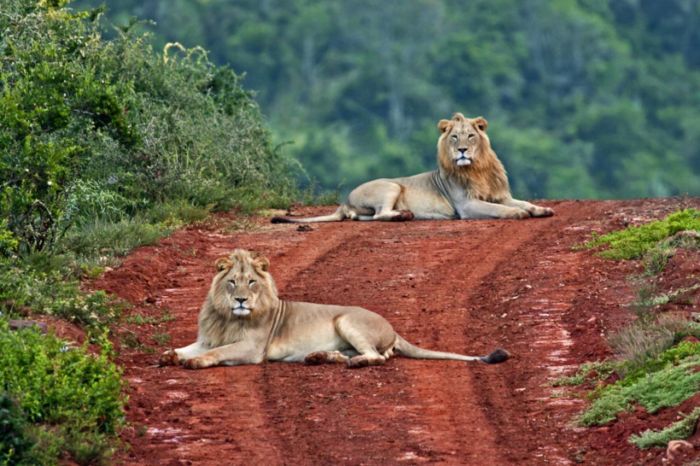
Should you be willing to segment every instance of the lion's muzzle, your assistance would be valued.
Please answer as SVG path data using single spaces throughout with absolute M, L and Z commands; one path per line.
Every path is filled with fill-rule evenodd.
M 251 311 L 247 304 L 247 298 L 234 298 L 234 302 L 232 308 L 232 313 L 237 316 L 245 316 L 250 315 Z
M 463 149 L 459 149 L 456 155 L 457 156 L 452 158 L 457 166 L 466 166 L 471 165 L 472 161 L 472 156 L 468 151 Z

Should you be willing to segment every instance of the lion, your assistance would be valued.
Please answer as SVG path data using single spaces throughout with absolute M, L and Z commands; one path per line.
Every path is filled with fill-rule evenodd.
M 360 307 L 318 304 L 288 301 L 279 298 L 275 283 L 269 271 L 269 261 L 264 256 L 237 248 L 231 254 L 216 261 L 217 272 L 212 281 L 208 295 L 199 314 L 197 340 L 190 345 L 163 353 L 160 360 L 161 365 L 183 365 L 187 368 L 197 369 L 220 365 L 256 364 L 268 361 L 304 362 L 308 364 L 343 363 L 352 368 L 384 364 L 395 352 L 410 358 L 476 361 L 492 364 L 507 361 L 509 354 L 500 348 L 485 356 L 472 356 L 424 349 L 413 345 L 397 334 L 389 322 L 378 314 Z
M 437 125 L 440 132 L 437 145 L 438 169 L 408 177 L 372 180 L 357 187 L 348 195 L 347 202 L 339 207 L 333 214 L 307 218 L 273 217 L 271 223 L 302 223 L 340 221 L 345 219 L 362 220 L 460 219 L 508 218 L 545 217 L 555 214 L 551 208 L 539 206 L 512 198 L 505 169 L 492 148 L 486 132 L 488 121 L 482 117 L 470 119 L 459 113 L 455 113 L 451 120 L 441 119 Z

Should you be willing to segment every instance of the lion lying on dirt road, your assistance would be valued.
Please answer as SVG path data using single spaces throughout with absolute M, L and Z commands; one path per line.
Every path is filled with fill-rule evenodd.
M 362 220 L 459 219 L 500 218 L 519 219 L 529 217 L 544 217 L 553 215 L 553 210 L 512 198 L 505 169 L 493 150 L 486 132 L 488 122 L 482 117 L 470 119 L 457 112 L 451 120 L 441 119 L 438 125 L 440 134 L 437 145 L 438 169 L 413 176 L 390 179 L 379 179 L 367 182 L 354 189 L 349 195 L 346 203 L 340 206 L 334 214 L 307 218 L 273 217 L 271 223 L 302 223 L 340 221 L 345 219 Z
M 181 364 L 192 369 L 222 365 L 256 364 L 265 361 L 303 361 L 309 364 L 332 362 L 345 362 L 349 368 L 383 364 L 395 352 L 411 358 L 442 359 L 496 363 L 505 361 L 509 356 L 506 351 L 499 349 L 486 356 L 471 356 L 423 349 L 410 344 L 395 332 L 390 323 L 381 316 L 364 308 L 285 301 L 278 298 L 276 286 L 268 270 L 269 262 L 266 258 L 242 249 L 237 249 L 228 256 L 216 261 L 218 272 L 213 279 L 210 290 L 199 316 L 197 341 L 188 346 L 165 352 L 161 357 L 161 365 Z

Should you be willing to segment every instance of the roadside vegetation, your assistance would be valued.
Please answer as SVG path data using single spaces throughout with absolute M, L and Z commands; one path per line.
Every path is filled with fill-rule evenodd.
M 107 460 L 115 448 L 114 437 L 124 422 L 122 384 L 119 371 L 110 360 L 110 345 L 108 340 L 100 338 L 101 348 L 96 355 L 87 346 L 74 348 L 52 335 L 43 335 L 38 330 L 29 328 L 17 331 L 9 331 L 5 320 L 0 320 L 0 448 L 0 464 L 54 465 L 60 457 L 66 455 L 79 464 L 98 464 Z
M 63 460 L 89 464 L 108 461 L 124 418 L 120 375 L 110 359 L 109 327 L 119 319 L 123 305 L 102 291 L 81 291 L 80 280 L 97 276 L 136 246 L 154 242 L 179 227 L 206 218 L 212 211 L 236 209 L 245 213 L 258 209 L 284 207 L 301 196 L 294 184 L 303 173 L 301 167 L 274 147 L 254 99 L 240 84 L 240 78 L 231 68 L 212 65 L 205 50 L 173 43 L 156 52 L 147 36 L 136 32 L 132 24 L 115 29 L 107 40 L 100 25 L 102 9 L 79 13 L 67 7 L 67 1 L 6 0 L 0 9 L 0 274 L 0 464 L 53 464 Z M 52 334 L 32 330 L 10 331 L 9 319 L 36 318 L 37 314 L 51 315 L 82 327 L 87 335 L 85 346 L 73 348 Z M 156 342 L 163 345 L 169 337 L 161 334 Z
M 700 250 L 700 210 L 686 209 L 672 214 L 661 220 L 596 237 L 584 246 L 601 249 L 597 253 L 604 257 L 621 260 L 639 259 L 643 264 L 643 272 L 632 279 L 637 289 L 637 298 L 629 307 L 637 316 L 633 322 L 610 336 L 609 343 L 617 356 L 614 360 L 593 362 L 582 365 L 576 374 L 556 380 L 553 385 L 584 385 L 593 389 L 589 392 L 590 406 L 578 417 L 578 424 L 585 426 L 604 425 L 614 420 L 622 412 L 641 406 L 649 413 L 655 413 L 661 409 L 675 407 L 700 392 L 700 314 L 693 311 L 700 287 L 700 276 L 683 276 L 684 285 L 673 289 L 661 278 L 671 258 L 681 250 L 694 253 Z M 685 438 L 692 433 L 699 414 L 697 409 L 683 414 L 683 419 L 659 431 L 646 431 L 632 436 L 629 440 L 639 447 L 666 446 L 668 441 Z M 684 311 L 669 312 L 664 306 L 670 303 L 685 304 Z

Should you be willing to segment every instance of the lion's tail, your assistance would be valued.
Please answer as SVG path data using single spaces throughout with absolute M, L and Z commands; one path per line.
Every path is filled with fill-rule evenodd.
M 298 218 L 282 217 L 276 216 L 271 219 L 271 223 L 309 223 L 324 222 L 341 221 L 346 218 L 350 218 L 350 211 L 349 207 L 345 205 L 342 205 L 332 214 L 321 216 L 302 218 Z
M 402 355 L 410 358 L 425 359 L 436 359 L 449 360 L 472 361 L 479 361 L 490 364 L 500 363 L 506 361 L 510 356 L 508 352 L 500 348 L 495 350 L 486 356 L 471 356 L 448 352 L 436 351 L 429 350 L 418 347 L 408 342 L 398 334 L 394 348 Z

